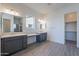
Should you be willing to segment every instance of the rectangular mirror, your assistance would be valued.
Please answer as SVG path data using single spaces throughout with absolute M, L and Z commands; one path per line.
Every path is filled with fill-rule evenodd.
M 14 32 L 22 32 L 22 18 L 17 16 L 14 16 L 14 22 L 13 26 L 14 28 Z
M 13 32 L 22 32 L 22 23 L 23 25 L 22 20 L 23 18 L 19 16 L 15 16 L 10 14 L 5 13 L 1 13 L 0 16 L 0 32 L 4 33 Z
M 35 18 L 33 17 L 30 17 L 26 18 L 26 28 L 35 29 Z

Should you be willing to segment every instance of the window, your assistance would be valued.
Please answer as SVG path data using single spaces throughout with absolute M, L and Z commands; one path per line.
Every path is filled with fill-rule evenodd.
M 29 28 L 35 28 L 35 18 L 33 17 L 29 17 L 27 18 L 26 19 L 26 27 Z

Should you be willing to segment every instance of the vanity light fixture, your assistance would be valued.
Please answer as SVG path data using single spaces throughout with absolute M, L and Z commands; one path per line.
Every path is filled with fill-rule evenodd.
M 14 15 L 19 16 L 19 13 L 18 13 L 12 9 L 5 9 L 1 12 L 3 12 Z
M 38 21 L 41 23 L 46 23 L 46 21 L 44 20 L 39 19 Z

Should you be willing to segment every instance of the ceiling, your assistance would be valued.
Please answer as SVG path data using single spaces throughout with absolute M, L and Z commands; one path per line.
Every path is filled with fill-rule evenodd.
M 31 8 L 37 11 L 38 12 L 42 13 L 43 14 L 48 14 L 50 11 L 57 10 L 61 9 L 71 4 L 65 3 L 27 3 L 24 5 L 26 5 Z
M 10 9 L 11 10 L 12 9 L 17 12 L 21 14 L 22 16 L 26 16 L 27 14 L 27 16 L 31 15 L 29 16 L 35 15 L 39 15 L 41 14 L 37 12 L 31 8 L 27 6 L 23 3 L 0 3 L 0 11 L 6 9 Z
M 30 15 L 34 14 L 32 15 L 36 14 L 36 16 L 38 12 L 38 15 L 43 14 L 44 15 L 48 15 L 46 14 L 50 13 L 55 10 L 59 10 L 64 9 L 64 8 L 70 6 L 72 6 L 76 3 L 5 3 L 7 4 L 2 4 L 3 6 L 1 7 L 9 8 L 10 9 L 11 8 L 15 10 L 20 12 L 22 14 L 26 14 L 24 15 L 29 14 L 29 15 L 32 14 Z M 78 3 L 78 5 L 79 5 L 79 4 Z

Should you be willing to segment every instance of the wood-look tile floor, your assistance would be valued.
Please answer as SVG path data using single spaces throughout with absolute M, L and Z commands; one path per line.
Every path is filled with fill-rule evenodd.
M 74 47 L 70 47 L 66 45 L 56 43 L 48 41 L 44 42 L 40 44 L 39 43 L 37 44 L 30 45 L 29 47 L 24 50 L 21 51 L 16 53 L 16 54 L 11 55 L 14 56 L 79 56 L 79 49 Z

